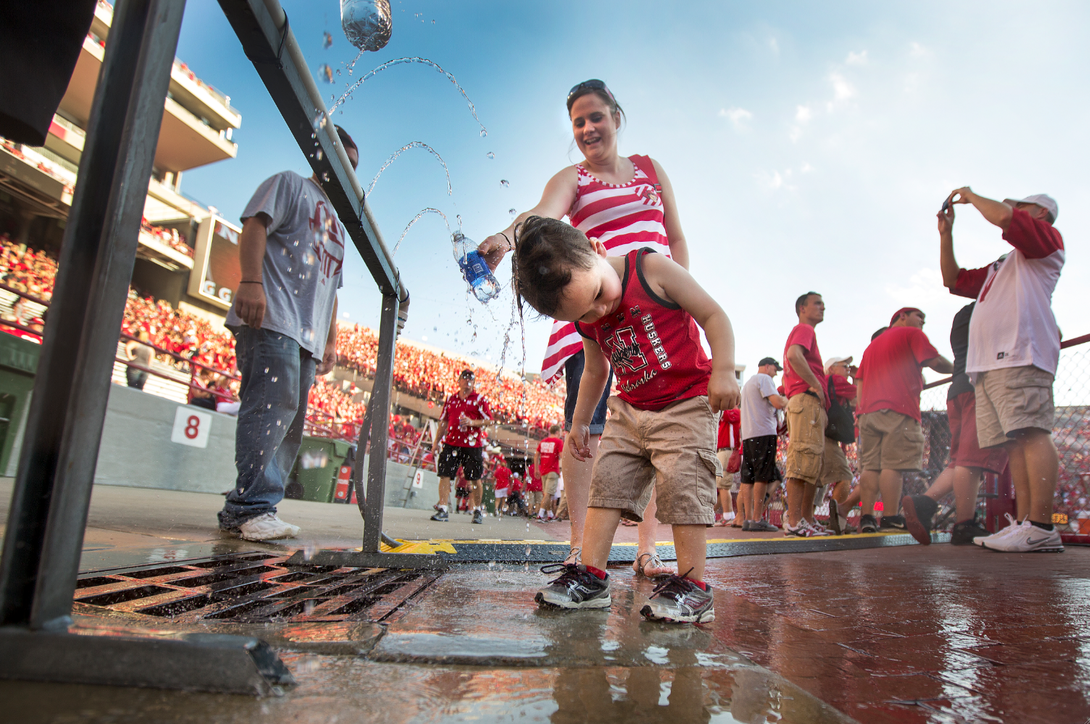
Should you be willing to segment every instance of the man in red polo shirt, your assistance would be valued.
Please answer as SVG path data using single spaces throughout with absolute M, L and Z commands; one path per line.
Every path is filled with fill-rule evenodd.
M 483 524 L 482 493 L 481 479 L 483 472 L 483 462 L 482 449 L 487 438 L 483 428 L 491 423 L 491 412 L 487 400 L 474 391 L 475 377 L 472 370 L 466 369 L 459 375 L 459 391 L 447 399 L 441 411 L 436 447 L 441 446 L 437 471 L 439 475 L 439 509 L 430 519 L 437 521 L 447 521 L 451 479 L 461 467 L 467 481 L 471 486 L 471 505 L 473 512 L 473 523 Z
M 816 339 L 815 326 L 823 321 L 825 308 L 821 295 L 815 292 L 809 292 L 796 299 L 795 308 L 799 322 L 791 331 L 785 346 L 784 359 L 784 392 L 788 400 L 786 411 L 789 440 L 785 463 L 785 471 L 788 499 L 788 510 L 783 529 L 786 536 L 809 537 L 822 534 L 806 523 L 802 512 L 811 509 L 823 465 L 825 430 L 827 422 L 824 368 Z
M 857 408 L 858 415 L 861 506 L 860 533 L 872 533 L 878 530 L 874 515 L 874 506 L 880 491 L 884 507 L 881 527 L 902 530 L 906 528 L 904 516 L 895 514 L 902 498 L 903 472 L 922 469 L 924 440 L 920 422 L 920 396 L 924 382 L 920 369 L 926 366 L 942 374 L 952 374 L 953 364 L 940 354 L 922 331 L 926 316 L 919 309 L 907 307 L 899 310 L 892 316 L 889 328 L 873 340 L 865 351 L 855 380 L 860 389 Z
M 555 424 L 550 427 L 548 436 L 539 443 L 535 452 L 534 465 L 543 482 L 543 502 L 538 514 L 539 519 L 548 520 L 553 520 L 556 507 L 556 498 L 560 469 L 560 457 L 563 450 L 563 441 L 559 436 L 561 428 Z

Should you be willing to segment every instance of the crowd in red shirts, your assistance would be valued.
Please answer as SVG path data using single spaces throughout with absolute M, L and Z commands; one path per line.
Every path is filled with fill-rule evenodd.
M 515 375 L 482 368 L 459 357 L 432 350 L 399 340 L 394 369 L 394 385 L 397 390 L 440 404 L 457 391 L 457 378 L 460 371 L 469 367 L 475 371 L 477 392 L 487 399 L 496 419 L 503 423 L 515 426 L 527 426 L 531 432 L 543 432 L 563 416 L 563 387 L 547 386 L 539 380 L 528 380 L 525 384 Z M 359 325 L 341 324 L 339 328 L 337 346 L 339 364 L 367 376 L 374 375 L 378 343 L 378 332 Z
M 159 243 L 167 246 L 186 255 L 191 258 L 194 256 L 194 250 L 182 237 L 176 229 L 166 229 L 161 227 L 155 226 L 144 216 L 141 223 L 141 234 L 149 236 Z

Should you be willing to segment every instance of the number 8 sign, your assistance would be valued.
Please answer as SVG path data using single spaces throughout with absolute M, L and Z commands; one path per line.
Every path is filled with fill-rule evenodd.
M 171 437 L 172 442 L 195 447 L 203 448 L 207 447 L 210 429 L 212 422 L 212 415 L 189 406 L 178 406 Z

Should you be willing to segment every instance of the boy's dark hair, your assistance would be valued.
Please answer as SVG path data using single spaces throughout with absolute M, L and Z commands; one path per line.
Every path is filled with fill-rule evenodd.
M 797 298 L 795 305 L 795 309 L 796 315 L 800 314 L 802 309 L 807 303 L 809 296 L 821 296 L 819 292 L 810 291 Z
M 515 248 L 512 261 L 515 296 L 520 315 L 523 311 L 523 300 L 540 314 L 551 316 L 555 314 L 563 298 L 564 290 L 571 280 L 573 269 L 589 269 L 593 267 L 596 256 L 586 236 L 570 225 L 555 219 L 531 216 L 515 229 Z

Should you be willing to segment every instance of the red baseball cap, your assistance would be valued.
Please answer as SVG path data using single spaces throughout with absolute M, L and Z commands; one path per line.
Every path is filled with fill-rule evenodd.
M 890 320 L 889 325 L 892 326 L 903 313 L 917 312 L 924 313 L 920 309 L 913 307 L 903 307 L 894 313 Z

